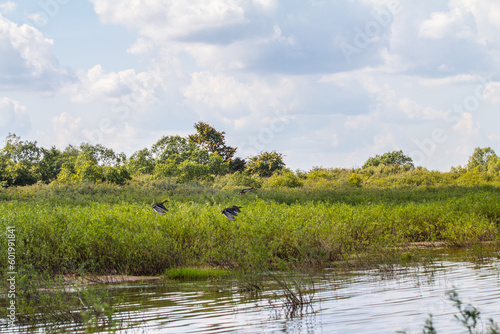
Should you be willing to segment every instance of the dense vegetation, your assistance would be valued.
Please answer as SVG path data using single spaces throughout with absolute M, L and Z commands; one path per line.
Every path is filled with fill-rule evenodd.
M 466 245 L 498 242 L 500 218 L 500 160 L 491 148 L 476 148 L 465 167 L 455 167 L 449 172 L 430 171 L 413 165 L 412 159 L 399 150 L 369 158 L 362 168 L 348 169 L 315 167 L 308 171 L 292 171 L 286 168 L 280 153 L 268 151 L 246 159 L 234 157 L 236 149 L 225 144 L 224 134 L 205 123 L 195 123 L 196 135 L 163 137 L 149 149 L 140 150 L 128 158 L 100 145 L 68 146 L 65 150 L 39 148 L 35 142 L 23 141 L 15 135 L 9 135 L 0 154 L 0 179 L 4 187 L 0 189 L 0 229 L 16 226 L 16 261 L 20 265 L 55 274 L 81 270 L 97 273 L 157 274 L 174 267 L 213 267 L 266 270 L 287 266 L 331 265 L 339 262 L 350 263 L 377 253 L 377 259 L 396 254 L 411 254 L 405 247 L 416 242 L 446 242 L 451 245 Z M 228 221 L 219 211 L 231 205 L 244 206 L 235 223 Z M 157 215 L 149 206 L 155 202 L 166 199 L 169 211 L 163 216 Z M 7 268 L 7 243 L 3 232 L 0 247 L 0 266 Z M 237 194 L 242 187 L 253 187 L 258 190 L 243 196 Z
M 276 152 L 262 152 L 258 155 L 245 158 L 235 157 L 236 148 L 226 145 L 223 131 L 219 132 L 207 123 L 200 122 L 195 124 L 196 133 L 186 137 L 176 136 L 165 136 L 158 140 L 152 147 L 139 150 L 127 158 L 124 153 L 117 153 L 99 144 L 95 145 L 83 143 L 78 146 L 69 145 L 64 149 L 38 147 L 36 142 L 23 140 L 14 134 L 9 134 L 5 140 L 6 144 L 0 151 L 0 186 L 7 187 L 32 185 L 38 183 L 78 184 L 87 183 L 109 183 L 122 185 L 134 178 L 147 178 L 154 180 L 169 178 L 178 183 L 197 181 L 207 184 L 218 183 L 220 176 L 231 175 L 242 180 L 241 185 L 251 182 L 254 187 L 264 182 L 257 177 L 272 177 L 271 184 L 277 187 L 300 187 L 304 185 L 304 179 L 317 181 L 328 184 L 343 178 L 345 173 L 350 173 L 348 180 L 350 184 L 358 186 L 369 183 L 427 185 L 463 183 L 473 184 L 500 180 L 500 160 L 492 148 L 476 148 L 465 167 L 452 167 L 449 173 L 441 173 L 414 166 L 412 158 L 399 151 L 388 152 L 368 159 L 361 168 L 346 169 L 314 167 L 308 172 L 298 170 L 294 172 L 287 168 L 283 160 L 283 154 Z
M 37 142 L 23 140 L 14 134 L 9 134 L 6 139 L 6 144 L 0 151 L 0 187 L 33 185 L 38 182 L 47 183 L 53 182 L 64 183 L 107 182 L 122 185 L 134 176 L 146 175 L 154 179 L 174 176 L 180 183 L 196 180 L 212 181 L 216 176 L 245 171 L 249 174 L 264 176 L 269 176 L 285 167 L 282 154 L 275 152 L 263 152 L 257 156 L 246 159 L 234 156 L 236 149 L 225 144 L 224 133 L 216 130 L 207 123 L 199 122 L 194 125 L 197 133 L 186 137 L 176 136 L 165 136 L 158 140 L 152 147 L 139 150 L 127 158 L 125 154 L 114 151 L 99 144 L 95 145 L 84 143 L 77 147 L 69 145 L 63 151 L 53 147 L 49 149 L 38 147 Z
M 239 188 L 227 184 L 222 188 L 192 184 L 178 184 L 164 180 L 143 182 L 139 181 L 122 186 L 103 184 L 63 185 L 38 185 L 27 187 L 6 189 L 0 192 L 0 225 L 3 230 L 8 226 L 16 226 L 16 253 L 19 266 L 31 265 L 38 271 L 57 273 L 75 272 L 80 269 L 96 273 L 159 274 L 168 268 L 192 266 L 267 270 L 284 266 L 321 266 L 359 260 L 362 255 L 377 254 L 378 259 L 394 255 L 397 248 L 407 253 L 409 243 L 445 241 L 453 245 L 478 245 L 485 241 L 498 242 L 500 217 L 500 188 L 492 185 L 462 186 L 457 185 L 424 187 L 407 186 L 382 188 L 373 186 L 355 187 L 345 184 L 326 188 L 315 181 L 312 188 L 262 188 L 245 196 L 237 195 Z M 228 221 L 220 212 L 223 208 L 236 204 L 244 207 L 235 222 Z M 153 202 L 169 199 L 166 205 L 169 210 L 165 216 L 158 215 L 149 207 Z M 6 243 L 4 239 L 0 246 L 2 268 L 6 268 Z
M 152 147 L 139 150 L 129 157 L 99 145 L 68 146 L 64 150 L 39 148 L 36 142 L 24 141 L 12 134 L 7 137 L 6 144 L 0 151 L 0 230 L 0 266 L 4 275 L 8 270 L 7 228 L 15 227 L 15 255 L 20 314 L 22 323 L 77 321 L 91 327 L 112 323 L 113 305 L 107 290 L 81 289 L 75 295 L 58 288 L 67 284 L 60 274 L 107 274 L 164 275 L 168 277 L 192 277 L 201 271 L 206 275 L 224 275 L 235 270 L 253 273 L 286 268 L 291 269 L 332 266 L 359 266 L 420 260 L 422 243 L 443 242 L 450 246 L 467 246 L 483 255 L 485 247 L 496 251 L 500 245 L 500 160 L 491 148 L 476 148 L 465 167 L 454 167 L 448 172 L 431 171 L 414 165 L 412 159 L 399 150 L 369 158 L 361 168 L 332 168 L 314 167 L 308 171 L 292 171 L 285 166 L 282 153 L 264 152 L 246 159 L 235 157 L 236 149 L 225 144 L 224 134 L 205 123 L 194 124 L 197 133 L 187 137 L 167 136 L 160 139 Z M 242 206 L 241 213 L 232 222 L 219 212 L 232 204 Z M 151 204 L 165 200 L 169 212 L 160 216 L 151 209 Z M 244 196 L 237 194 L 245 186 L 257 189 Z

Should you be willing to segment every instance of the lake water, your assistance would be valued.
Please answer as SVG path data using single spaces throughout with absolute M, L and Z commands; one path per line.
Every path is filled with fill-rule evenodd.
M 467 333 L 466 329 L 453 317 L 459 312 L 446 294 L 451 288 L 456 290 L 465 306 L 471 304 L 481 311 L 481 320 L 476 328 L 480 332 L 485 332 L 489 317 L 500 323 L 500 261 L 496 259 L 474 263 L 462 260 L 455 255 L 445 253 L 438 256 L 433 263 L 425 266 L 386 268 L 364 271 L 349 271 L 327 270 L 304 277 L 278 277 L 288 282 L 302 282 L 302 288 L 309 292 L 305 297 L 311 299 L 311 305 L 295 309 L 287 307 L 283 291 L 274 279 L 265 280 L 261 292 L 241 292 L 242 281 L 194 281 L 139 282 L 120 284 L 113 287 L 113 292 L 125 297 L 118 309 L 117 318 L 125 328 L 116 332 L 123 333 L 395 333 L 400 330 L 409 333 L 421 333 L 428 315 L 432 314 L 435 327 L 438 333 Z M 42 325 L 34 331 L 41 333 L 49 332 L 48 327 Z M 81 329 L 69 326 L 69 332 L 76 332 Z M 16 333 L 27 332 L 22 328 L 18 328 Z

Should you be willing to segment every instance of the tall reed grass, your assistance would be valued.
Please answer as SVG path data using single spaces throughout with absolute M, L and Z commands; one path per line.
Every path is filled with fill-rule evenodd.
M 0 228 L 4 232 L 8 226 L 16 226 L 16 253 L 18 265 L 31 265 L 37 270 L 57 274 L 83 270 L 94 273 L 113 273 L 143 275 L 161 274 L 168 268 L 187 267 L 217 267 L 229 269 L 262 270 L 298 266 L 323 266 L 363 259 L 372 254 L 375 260 L 393 256 L 398 250 L 413 251 L 406 248 L 410 243 L 443 241 L 458 246 L 499 242 L 500 205 L 500 189 L 493 186 L 460 186 L 379 188 L 375 187 L 336 187 L 316 189 L 263 189 L 245 196 L 237 195 L 237 187 L 216 188 L 195 184 L 179 185 L 168 181 L 138 182 L 123 186 L 100 184 L 33 186 L 0 190 Z M 243 206 L 242 211 L 234 222 L 228 220 L 219 212 L 229 205 Z M 170 200 L 165 204 L 169 210 L 165 216 L 156 215 L 149 206 L 155 202 L 166 199 Z M 0 267 L 7 268 L 7 242 L 3 232 L 0 243 Z

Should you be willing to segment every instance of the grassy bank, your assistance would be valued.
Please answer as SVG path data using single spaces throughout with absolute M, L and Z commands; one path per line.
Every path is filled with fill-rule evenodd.
M 326 266 L 336 262 L 349 261 L 370 253 L 379 259 L 395 255 L 394 249 L 413 242 L 444 241 L 454 245 L 476 245 L 485 241 L 498 242 L 500 217 L 500 188 L 492 186 L 461 186 L 374 188 L 342 187 L 323 189 L 263 189 L 245 196 L 238 196 L 236 188 L 222 189 L 197 185 L 178 185 L 164 181 L 152 183 L 132 183 L 123 187 L 103 184 L 36 186 L 4 189 L 0 193 L 0 229 L 6 231 L 7 226 L 16 226 L 16 260 L 18 266 L 31 265 L 37 270 L 56 274 L 83 270 L 94 273 L 113 273 L 142 275 L 161 274 L 168 268 L 185 267 L 212 267 L 267 270 L 287 266 Z M 228 221 L 220 212 L 223 208 L 236 204 L 244 207 L 235 222 Z M 169 211 L 164 217 L 156 214 L 149 208 L 153 202 L 169 198 Z M 2 268 L 7 268 L 7 244 L 6 233 L 1 233 L 0 262 Z

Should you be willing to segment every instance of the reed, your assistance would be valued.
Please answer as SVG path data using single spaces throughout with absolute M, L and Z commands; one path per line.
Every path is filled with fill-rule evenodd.
M 59 185 L 40 185 L 0 190 L 0 230 L 5 231 L 8 226 L 16 226 L 16 261 L 19 266 L 32 266 L 35 270 L 55 275 L 83 271 L 95 274 L 159 275 L 172 268 L 214 268 L 263 271 L 288 268 L 397 262 L 420 258 L 418 249 L 412 246 L 416 243 L 443 242 L 451 246 L 477 247 L 487 241 L 494 248 L 498 248 L 500 231 L 500 189 L 494 186 L 455 186 L 378 188 L 372 187 L 291 188 L 259 189 L 244 196 L 238 195 L 239 187 L 218 188 L 197 183 L 179 185 L 167 179 L 153 182 L 135 182 L 122 186 L 103 184 Z M 243 206 L 236 221 L 230 221 L 219 212 L 230 205 Z M 7 268 L 7 237 L 3 232 L 0 236 L 0 268 Z M 167 199 L 168 212 L 161 216 L 151 210 L 151 204 Z
M 270 273 L 270 275 L 274 281 L 278 284 L 281 294 L 285 300 L 284 305 L 289 315 L 293 315 L 297 313 L 297 311 L 307 311 L 308 309 L 312 309 L 312 305 L 314 298 L 315 291 L 314 290 L 314 282 L 309 278 L 301 278 L 300 276 L 294 277 L 281 274 Z

